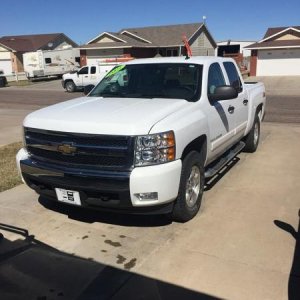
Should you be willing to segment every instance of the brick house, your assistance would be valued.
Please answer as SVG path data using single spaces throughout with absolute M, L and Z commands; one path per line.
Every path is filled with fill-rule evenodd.
M 97 64 L 97 60 L 107 57 L 116 57 L 124 55 L 129 55 L 136 58 L 142 58 L 153 57 L 157 55 L 164 56 L 180 56 L 185 54 L 185 48 L 182 39 L 182 35 L 186 36 L 192 49 L 193 55 L 206 55 L 214 56 L 215 50 L 217 46 L 215 41 L 204 23 L 195 23 L 191 24 L 187 24 L 163 26 L 156 26 L 137 28 L 127 28 L 123 29 L 118 32 L 104 32 L 99 35 L 84 45 L 80 45 L 81 61 L 81 65 L 92 64 Z
M 62 33 L 55 33 L 51 34 L 24 35 L 14 36 L 4 36 L 0 38 L 0 70 L 4 71 L 5 74 L 9 75 L 13 73 L 24 72 L 23 63 L 23 53 L 35 51 L 40 50 L 47 50 L 62 49 L 63 47 L 70 46 L 75 47 L 78 45 L 65 35 Z
M 251 50 L 250 75 L 253 76 L 285 76 L 300 75 L 300 26 L 292 26 L 288 27 L 284 27 L 268 28 L 262 40 L 246 47 L 247 49 Z

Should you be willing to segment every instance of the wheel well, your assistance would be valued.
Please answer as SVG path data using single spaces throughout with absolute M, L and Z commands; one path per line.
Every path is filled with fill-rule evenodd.
M 182 154 L 182 160 L 192 151 L 196 151 L 200 153 L 201 153 L 203 161 L 205 161 L 207 153 L 207 139 L 206 135 L 203 135 L 198 137 L 189 143 L 185 148 Z
M 68 82 L 73 82 L 73 83 L 75 82 L 71 79 L 68 79 L 64 81 L 64 88 L 66 84 Z
M 260 115 L 258 114 L 262 111 L 263 107 L 263 104 L 261 104 L 263 103 L 259 104 L 256 110 L 256 115 Z

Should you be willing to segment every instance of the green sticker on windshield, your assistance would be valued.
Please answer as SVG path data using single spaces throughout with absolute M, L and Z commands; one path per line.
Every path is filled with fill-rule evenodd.
M 114 75 L 119 72 L 126 67 L 124 66 L 126 65 L 121 65 L 117 67 L 116 67 L 109 72 L 105 77 L 109 77 Z

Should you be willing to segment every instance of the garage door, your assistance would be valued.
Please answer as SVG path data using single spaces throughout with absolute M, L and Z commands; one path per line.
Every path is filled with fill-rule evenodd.
M 0 70 L 4 72 L 5 75 L 9 75 L 12 74 L 12 67 L 11 60 L 9 59 L 0 59 Z
M 257 76 L 273 76 L 292 75 L 290 76 L 296 75 L 300 75 L 300 49 L 288 49 L 284 50 L 280 49 L 280 50 L 258 50 L 257 71 Z

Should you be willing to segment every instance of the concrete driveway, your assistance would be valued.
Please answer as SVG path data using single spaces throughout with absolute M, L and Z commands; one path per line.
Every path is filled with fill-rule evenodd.
M 40 198 L 33 192 L 23 185 L 0 194 L 0 228 L 4 235 L 5 255 L 0 264 L 1 299 L 33 299 L 83 299 L 250 299 L 289 299 L 295 299 L 300 287 L 300 261 L 295 249 L 300 249 L 299 229 L 300 187 L 299 159 L 300 139 L 300 126 L 264 123 L 262 127 L 262 141 L 256 154 L 240 154 L 233 166 L 207 185 L 201 212 L 196 218 L 186 224 L 172 223 L 162 216 L 129 216 L 94 212 L 52 204 Z M 13 229 L 10 225 L 28 230 Z

